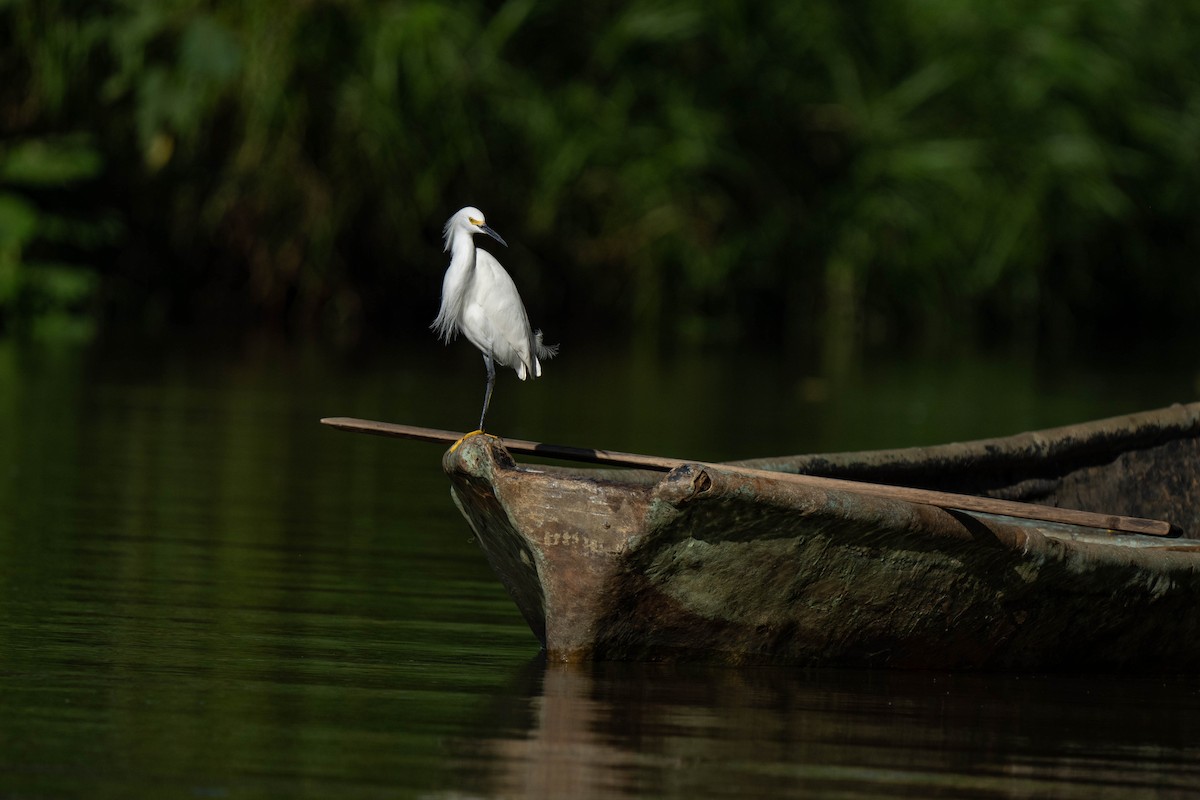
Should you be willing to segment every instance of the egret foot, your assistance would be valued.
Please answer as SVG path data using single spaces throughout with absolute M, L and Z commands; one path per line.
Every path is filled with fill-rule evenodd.
M 465 434 L 461 437 L 449 448 L 449 452 L 453 453 L 466 439 L 479 435 L 486 435 L 482 429 L 478 429 L 473 431 L 472 431 Z

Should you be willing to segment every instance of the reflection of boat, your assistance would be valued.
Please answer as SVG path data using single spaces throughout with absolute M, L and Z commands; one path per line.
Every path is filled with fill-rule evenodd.
M 527 665 L 462 727 L 471 732 L 446 743 L 458 791 L 446 797 L 760 797 L 1007 796 L 1113 798 L 1187 796 L 1196 783 L 1200 716 L 1178 711 L 1195 690 L 1187 677 L 959 674 L 870 670 L 732 669 L 692 664 L 607 663 L 589 664 L 537 663 Z
M 734 466 L 684 464 L 667 474 L 519 467 L 495 438 L 474 436 L 443 458 L 455 497 L 493 568 L 552 659 L 662 660 L 699 658 L 738 663 L 764 662 L 942 668 L 1110 668 L 1192 669 L 1200 665 L 1200 540 L 1200 403 L 1007 438 L 926 448 L 744 462 L 753 467 L 932 489 L 1169 520 L 1184 534 L 1163 538 L 953 510 L 740 473 Z

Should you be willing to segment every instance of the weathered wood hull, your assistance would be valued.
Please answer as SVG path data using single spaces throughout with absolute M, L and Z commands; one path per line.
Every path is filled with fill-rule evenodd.
M 490 563 L 551 659 L 711 660 L 735 663 L 780 663 L 928 668 L 1193 670 L 1200 666 L 1200 541 L 1191 538 L 1200 527 L 1200 408 L 1199 404 L 1014 437 L 941 447 L 747 462 L 757 467 L 909 485 L 1171 520 L 1183 531 L 1182 537 L 1165 539 L 956 511 L 746 475 L 720 466 L 685 465 L 665 475 L 519 467 L 493 437 L 473 436 L 443 459 L 455 498 Z

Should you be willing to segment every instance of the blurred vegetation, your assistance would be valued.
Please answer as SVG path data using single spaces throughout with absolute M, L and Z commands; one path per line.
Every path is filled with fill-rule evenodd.
M 368 329 L 422 333 L 435 313 L 442 269 L 440 225 L 458 206 L 477 204 L 514 246 L 503 255 L 536 319 L 552 340 L 591 337 L 767 342 L 851 349 L 865 342 L 972 338 L 1077 340 L 1132 329 L 1194 334 L 1200 281 L 1195 266 L 1200 176 L 1200 4 L 1194 0 L 1016 0 L 1001 5 L 925 0 L 856 0 L 838 3 L 531 2 L 128 0 L 5 0 L 0 9 L 0 322 L 11 330 L 55 314 L 139 324 L 261 325 L 350 338 Z

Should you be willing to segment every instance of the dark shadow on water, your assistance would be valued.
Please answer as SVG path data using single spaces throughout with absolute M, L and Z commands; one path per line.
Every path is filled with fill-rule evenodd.
M 456 741 L 452 749 L 463 789 L 501 797 L 571 797 L 640 796 L 673 797 L 884 796 L 1023 797 L 1183 797 L 1200 783 L 1200 714 L 1177 714 L 1180 705 L 1200 708 L 1195 684 L 1181 680 L 775 669 L 735 669 L 649 664 L 558 665 L 536 658 L 514 674 L 509 688 L 473 725 L 479 736 Z

